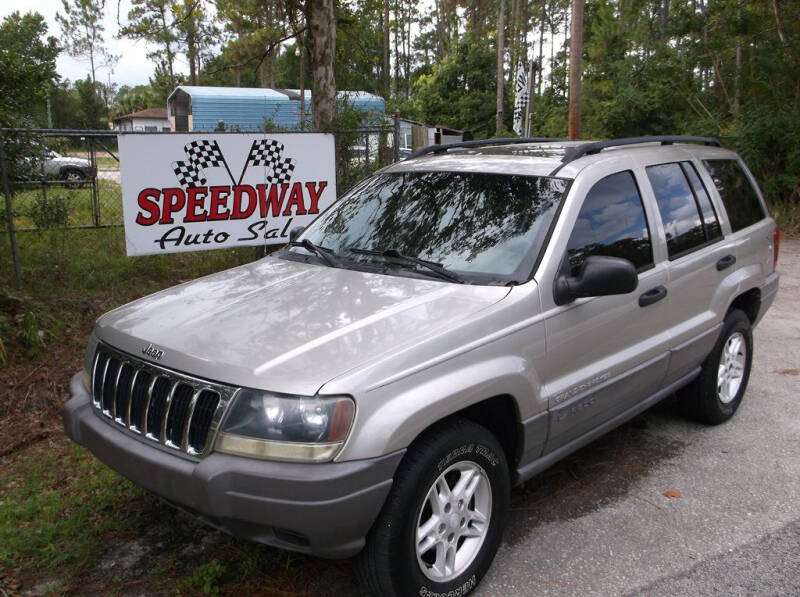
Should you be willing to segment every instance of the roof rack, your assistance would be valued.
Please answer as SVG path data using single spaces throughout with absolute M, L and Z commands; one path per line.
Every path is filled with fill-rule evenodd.
M 432 145 L 424 147 L 411 154 L 408 159 L 419 157 L 423 155 L 430 154 L 442 153 L 451 149 L 477 147 L 495 145 L 503 145 L 548 142 L 561 142 L 568 141 L 568 139 L 556 138 L 540 138 L 500 138 L 465 141 L 453 143 Z
M 562 160 L 562 165 L 568 163 L 586 155 L 596 154 L 604 149 L 615 147 L 648 143 L 659 143 L 662 145 L 670 145 L 674 143 L 692 143 L 710 146 L 722 147 L 718 139 L 710 137 L 686 136 L 679 136 L 646 136 L 616 139 L 603 141 L 589 142 L 567 149 Z

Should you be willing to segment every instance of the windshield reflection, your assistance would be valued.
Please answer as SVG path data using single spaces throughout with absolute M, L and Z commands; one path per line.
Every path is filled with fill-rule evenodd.
M 352 248 L 381 252 L 391 250 L 438 264 L 449 270 L 478 275 L 515 279 L 532 265 L 567 185 L 564 179 L 500 174 L 440 172 L 409 172 L 379 175 L 343 198 L 321 216 L 303 233 L 301 237 L 354 261 L 387 259 L 353 252 Z

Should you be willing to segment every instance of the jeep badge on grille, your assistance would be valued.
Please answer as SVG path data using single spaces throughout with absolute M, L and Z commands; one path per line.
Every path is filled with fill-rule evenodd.
M 142 354 L 143 354 L 152 358 L 155 360 L 161 360 L 164 355 L 164 351 L 160 349 L 157 349 L 152 343 L 142 349 Z

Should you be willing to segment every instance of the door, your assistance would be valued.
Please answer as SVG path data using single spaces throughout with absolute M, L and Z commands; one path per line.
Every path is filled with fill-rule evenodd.
M 541 370 L 551 412 L 549 435 L 545 451 L 552 451 L 583 435 L 603 423 L 625 412 L 658 390 L 667 368 L 669 337 L 664 326 L 665 313 L 663 295 L 667 278 L 665 264 L 654 257 L 649 220 L 654 215 L 646 210 L 633 171 L 625 170 L 608 173 L 607 166 L 595 176 L 582 176 L 573 184 L 572 197 L 586 199 L 567 202 L 571 206 L 562 217 L 550 261 L 554 264 L 541 275 L 541 292 L 546 334 L 546 361 Z M 638 287 L 633 293 L 580 299 L 563 306 L 554 305 L 551 288 L 559 270 L 577 272 L 585 258 L 591 255 L 621 257 L 632 261 L 638 272 Z
M 724 237 L 719 220 L 709 195 L 699 176 L 694 164 L 689 160 L 647 166 L 645 170 L 658 209 L 668 256 L 667 309 L 667 325 L 671 338 L 671 359 L 665 383 L 676 382 L 696 369 L 712 349 L 719 333 L 721 323 L 731 295 L 736 286 L 736 277 L 731 275 L 736 271 L 736 251 L 729 238 Z

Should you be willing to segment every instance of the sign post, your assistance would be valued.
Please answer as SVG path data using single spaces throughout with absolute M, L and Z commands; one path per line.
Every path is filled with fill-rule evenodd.
M 287 243 L 291 228 L 307 225 L 336 200 L 334 135 L 319 133 L 234 133 L 134 134 L 119 135 L 121 180 L 127 255 L 141 255 Z

